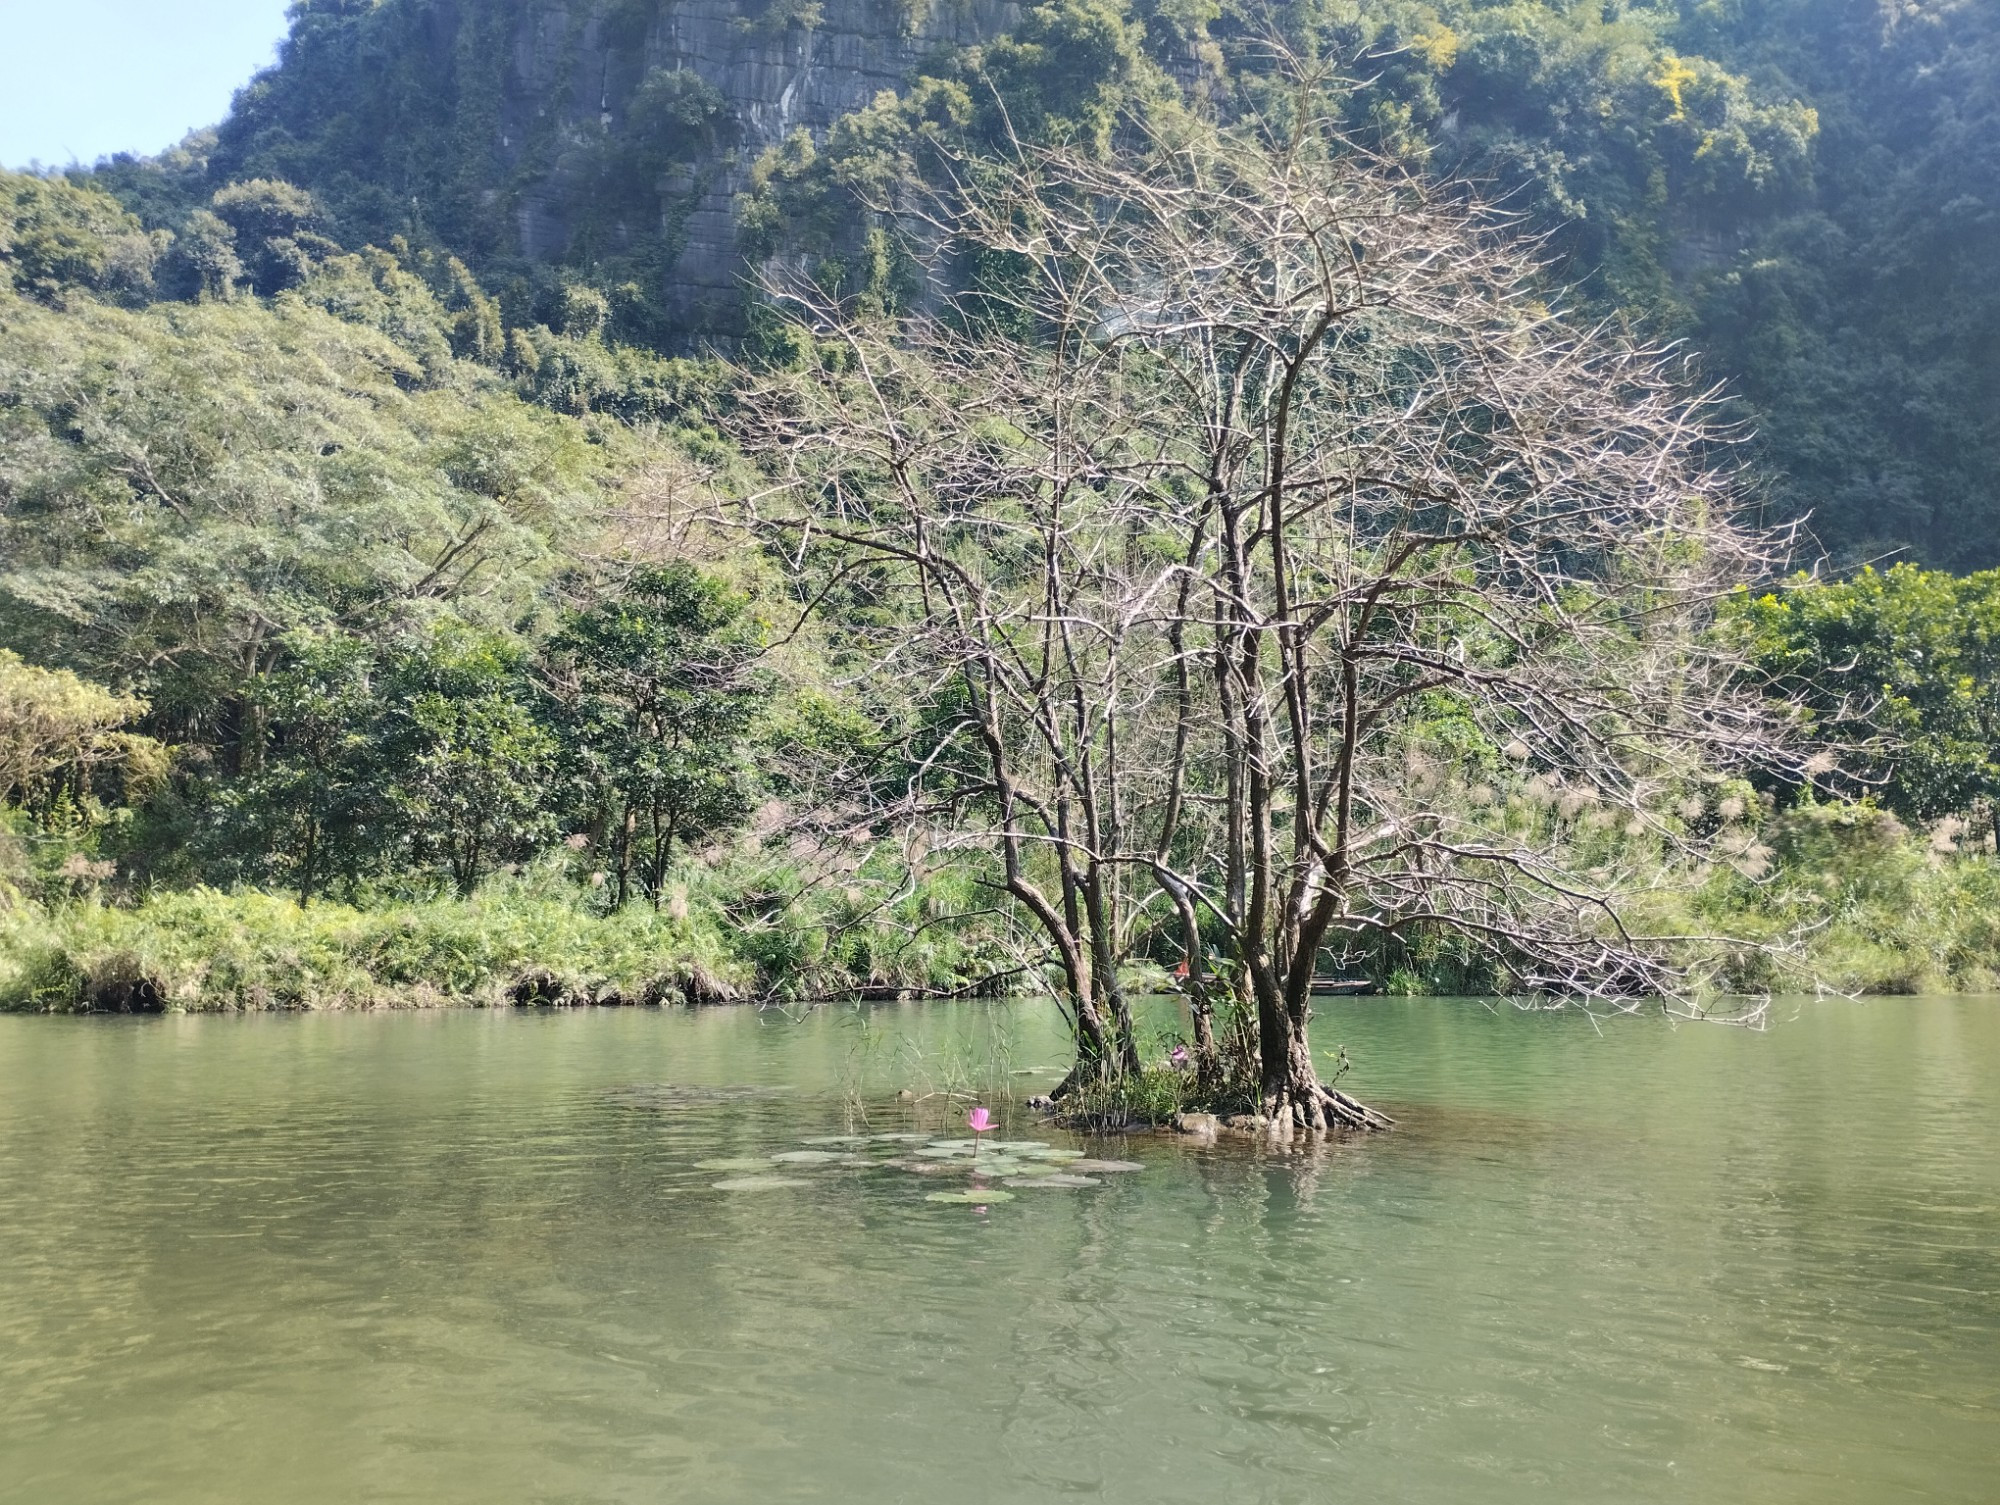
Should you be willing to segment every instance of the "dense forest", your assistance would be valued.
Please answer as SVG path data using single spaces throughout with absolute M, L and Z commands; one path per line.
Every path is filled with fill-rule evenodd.
M 1192 972 L 1205 1061 L 1304 1029 L 1306 982 L 1330 965 L 1396 990 L 1656 992 L 1983 985 L 1992 976 L 2000 774 L 2000 572 L 1950 574 L 1995 563 L 1996 321 L 2000 37 L 1987 7 L 1830 0 L 1687 4 L 1177 5 L 1070 0 L 1019 10 L 772 6 L 736 17 L 723 42 L 782 59 L 840 23 L 908 66 L 819 130 L 753 110 L 764 77 L 659 64 L 686 42 L 671 5 L 304 1 L 278 67 L 246 87 L 229 119 L 160 157 L 0 178 L 0 992 L 12 1007 L 272 1006 L 454 996 L 543 1002 L 1002 990 L 1040 979 L 1068 1001 L 1087 1059 L 1142 1074 L 1122 994 Z M 1227 532 L 1293 488 L 1350 497 L 1345 522 L 1245 522 L 1271 573 L 1226 554 Z M 1218 298 L 1332 253 L 1345 271 L 1270 307 Z M 1305 875 L 1282 920 L 1254 899 L 1256 863 Z M 1236 407 L 1185 403 L 1234 340 Z M 1285 1101 L 1342 1114 L 1307 1073 Z M 1313 229 L 1257 217 L 1300 194 Z M 1368 856 L 1367 823 L 1422 835 Z M 1057 620 L 1113 648 L 1054 647 Z M 1290 593 L 1325 597 L 1299 626 Z
M 1443 177 L 1483 183 L 1548 239 L 1554 278 L 1589 316 L 1631 321 L 1656 338 L 1684 339 L 1737 395 L 1774 516 L 1812 516 L 1812 540 L 1840 565 L 1900 556 L 1955 570 L 2000 564 L 1992 477 L 2000 460 L 2000 319 L 1987 269 L 2000 260 L 2000 18 L 1974 0 L 1511 0 L 1304 0 L 1284 5 L 1072 0 L 1002 12 L 877 3 L 751 5 L 724 27 L 650 0 L 580 6 L 305 0 L 279 65 L 249 86 L 221 127 L 154 161 L 105 163 L 92 176 L 153 229 L 177 232 L 232 184 L 279 179 L 311 192 L 321 218 L 312 232 L 352 247 L 391 241 L 463 259 L 497 295 L 509 326 L 558 325 L 562 289 L 578 281 L 607 294 L 612 339 L 675 352 L 734 345 L 751 324 L 742 270 L 779 252 L 834 265 L 850 287 L 895 276 L 865 233 L 890 178 L 913 169 L 911 143 L 938 134 L 990 146 L 1003 129 L 1037 137 L 1106 134 L 1121 117 L 1192 98 L 1224 111 L 1254 107 L 1274 39 L 1331 59 L 1355 82 L 1344 110 L 1354 137 Z M 850 88 L 861 109 L 786 132 L 781 117 L 800 81 L 838 98 L 842 57 L 810 63 L 813 30 L 887 48 L 894 100 Z M 248 273 L 267 292 L 281 272 L 267 257 Z

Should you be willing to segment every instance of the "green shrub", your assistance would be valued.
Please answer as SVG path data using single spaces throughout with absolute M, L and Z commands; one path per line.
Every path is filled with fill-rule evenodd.
M 735 869 L 687 868 L 660 910 L 640 904 L 605 914 L 598 890 L 571 884 L 550 866 L 492 879 L 470 897 L 419 899 L 364 907 L 328 902 L 308 904 L 257 890 L 158 892 L 134 907 L 119 907 L 91 898 L 46 905 L 13 898 L 0 871 L 0 1010 L 65 1012 L 91 1009 L 221 1011 L 534 1002 L 718 1001 L 746 997 L 822 997 L 880 984 L 943 992 L 966 987 L 999 967 L 1000 935 L 976 925 L 953 929 L 953 880 L 917 889 L 885 907 L 835 893 L 800 897 L 797 876 L 780 867 L 745 865 Z M 927 906 L 944 918 L 927 944 L 898 947 Z

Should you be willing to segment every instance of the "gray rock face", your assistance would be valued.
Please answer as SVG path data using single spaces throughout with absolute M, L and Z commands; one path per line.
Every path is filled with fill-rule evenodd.
M 760 153 L 801 128 L 820 140 L 835 121 L 907 82 L 919 60 L 942 46 L 972 44 L 1001 34 L 1017 20 L 1021 8 L 1009 0 L 938 0 L 912 31 L 897 0 L 822 0 L 814 24 L 777 20 L 787 0 L 675 0 L 637 8 L 628 0 L 530 0 L 520 7 L 504 83 L 496 155 L 513 177 L 512 216 L 519 254 L 539 262 L 571 255 L 596 144 L 628 134 L 628 112 L 642 83 L 657 72 L 690 71 L 719 94 L 726 111 L 702 149 L 674 162 L 651 184 L 629 184 L 639 202 L 656 195 L 661 222 L 617 222 L 600 232 L 613 250 L 659 233 L 676 252 L 653 292 L 689 330 L 726 334 L 738 312 L 746 268 L 737 247 L 734 202 Z

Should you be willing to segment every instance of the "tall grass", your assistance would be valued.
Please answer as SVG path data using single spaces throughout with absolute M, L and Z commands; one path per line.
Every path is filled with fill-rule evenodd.
M 739 997 L 812 998 L 861 988 L 947 991 L 971 986 L 1003 965 L 992 929 L 951 923 L 958 896 L 946 885 L 871 907 L 859 893 L 797 893 L 782 872 L 763 870 L 749 884 L 693 871 L 658 911 L 643 905 L 604 914 L 594 894 L 540 874 L 491 882 L 472 898 L 436 898 L 356 906 L 295 900 L 254 890 L 162 892 L 128 908 L 90 899 L 50 905 L 0 898 L 0 1008 L 17 1011 L 318 1009 L 449 1004 L 710 1001 Z
M 0 1007 L 45 1010 L 97 1007 L 220 1009 L 363 1007 L 392 1003 L 499 1002 L 533 971 L 586 995 L 634 994 L 702 972 L 727 982 L 744 977 L 745 965 L 729 955 L 714 927 L 642 912 L 600 918 L 573 904 L 530 895 L 494 895 L 360 910 L 337 904 L 300 905 L 269 893 L 199 890 L 161 895 L 131 910 L 81 903 L 0 915 Z
M 0 878 L 0 1010 L 64 1011 L 90 1008 L 216 1010 L 522 1002 L 629 1002 L 738 996 L 806 1002 L 855 992 L 1001 991 L 1025 950 L 971 873 L 945 870 L 907 887 L 863 872 L 838 885 L 819 884 L 781 865 L 729 871 L 695 864 L 670 889 L 664 904 L 604 914 L 600 896 L 548 869 L 494 880 L 473 897 L 309 905 L 259 891 L 181 890 L 122 907 L 93 896 L 39 903 Z M 1762 947 L 1713 943 L 1704 961 L 1708 985 L 1722 992 L 1842 991 L 1881 994 L 2000 991 L 2000 864 L 1977 834 L 1949 822 L 1920 833 L 1867 806 L 1806 806 L 1761 819 L 1738 861 L 1696 873 L 1659 873 L 1633 911 L 1655 933 L 1712 933 L 1762 943 Z M 1408 934 L 1343 964 L 1391 993 L 1493 993 L 1499 981 L 1447 935 Z M 1105 1112 L 1170 1110 L 1171 1075 L 1118 1088 L 1148 1102 L 1104 1103 Z M 921 1064 L 948 1091 L 970 1072 L 942 1059 Z
M 1924 831 L 1911 831 L 1890 814 L 1863 805 L 1805 805 L 1766 822 L 1760 834 L 1768 868 L 1719 869 L 1687 903 L 1692 918 L 1791 944 L 1791 950 L 1739 956 L 1722 967 L 1720 982 L 1737 991 L 1789 991 L 1822 987 L 1863 994 L 2000 991 L 2000 861 L 1987 847 L 1986 836 L 1950 819 Z

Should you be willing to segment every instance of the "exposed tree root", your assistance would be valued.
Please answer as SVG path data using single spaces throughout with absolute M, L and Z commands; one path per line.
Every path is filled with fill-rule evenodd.
M 1336 1089 L 1314 1080 L 1289 1084 L 1274 1095 L 1267 1094 L 1264 1104 L 1264 1114 L 1276 1126 L 1323 1133 L 1336 1128 L 1384 1132 L 1395 1127 L 1395 1120 Z

